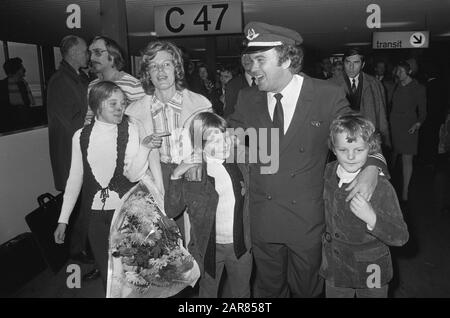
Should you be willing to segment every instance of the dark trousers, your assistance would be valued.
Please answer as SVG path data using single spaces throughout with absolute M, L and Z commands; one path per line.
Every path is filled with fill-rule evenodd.
M 163 178 L 163 183 L 165 191 L 167 191 L 169 187 L 169 184 L 170 176 L 174 170 L 178 165 L 176 164 L 172 164 L 170 163 L 168 164 L 161 162 L 161 166 Z M 178 226 L 183 239 L 184 241 L 185 237 L 184 220 L 183 214 L 181 214 L 181 215 L 175 218 L 174 219 Z
M 69 223 L 69 227 L 70 233 L 69 232 L 70 248 L 70 255 L 74 256 L 75 255 L 81 252 L 86 251 L 87 247 L 88 235 L 88 220 L 90 210 L 86 211 L 82 211 L 81 197 L 83 196 L 80 195 L 75 206 L 71 215 Z
M 101 277 L 102 278 L 105 290 L 106 290 L 107 277 L 108 263 L 108 257 L 109 241 L 110 229 L 112 218 L 114 214 L 114 210 L 90 210 L 90 219 L 89 223 L 88 236 L 92 251 L 95 262 L 97 267 L 100 271 Z
M 250 282 L 252 267 L 252 256 L 248 251 L 238 259 L 235 254 L 233 243 L 229 244 L 216 244 L 216 276 L 212 277 L 207 273 L 205 272 L 204 276 L 200 278 L 199 287 L 199 298 L 217 298 L 224 268 L 225 268 L 231 293 L 230 298 L 250 298 Z
M 256 267 L 255 286 L 254 293 L 256 297 L 268 298 L 271 297 L 275 298 L 300 297 L 316 297 L 320 295 L 323 289 L 323 280 L 319 275 L 319 270 L 321 263 L 321 246 L 320 242 L 313 247 L 306 248 L 300 245 L 285 243 L 272 243 L 257 241 L 253 241 L 253 254 Z
M 388 286 L 387 284 L 378 288 L 368 288 L 360 289 L 341 287 L 337 287 L 332 283 L 326 280 L 326 298 L 354 298 L 356 294 L 356 298 L 387 298 L 388 292 Z

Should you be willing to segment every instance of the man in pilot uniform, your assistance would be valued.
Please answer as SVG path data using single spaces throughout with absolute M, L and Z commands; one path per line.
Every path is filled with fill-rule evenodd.
M 298 75 L 303 57 L 303 52 L 299 46 L 302 42 L 302 37 L 295 31 L 283 27 L 257 22 L 249 22 L 244 31 L 249 41 L 245 54 L 249 54 L 252 61 L 251 75 L 255 77 L 258 88 L 254 87 L 245 88 L 240 91 L 234 113 L 228 118 L 233 127 L 268 129 L 268 140 L 258 140 L 259 148 L 265 142 L 270 150 L 271 128 L 278 128 L 279 137 L 274 133 L 279 149 L 279 168 L 269 172 L 261 170 L 264 165 L 260 162 L 251 168 L 250 185 L 250 216 L 253 253 L 256 266 L 255 288 L 254 292 L 256 297 L 316 297 L 322 292 L 323 282 L 318 273 L 321 261 L 321 241 L 324 231 L 323 174 L 328 154 L 327 141 L 330 122 L 338 115 L 350 111 L 349 104 L 342 89 L 329 82 Z M 384 159 L 380 154 L 379 158 L 371 158 L 352 185 L 349 194 L 349 199 L 359 192 L 368 199 L 374 191 L 379 170 L 377 166 L 385 167 Z M 250 143 L 250 152 L 255 147 Z

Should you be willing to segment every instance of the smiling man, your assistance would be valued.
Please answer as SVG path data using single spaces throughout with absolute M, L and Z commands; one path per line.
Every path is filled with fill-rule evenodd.
M 98 78 L 92 81 L 89 85 L 88 91 L 97 83 L 101 81 L 111 81 L 117 84 L 124 92 L 126 96 L 126 103 L 127 105 L 141 98 L 145 95 L 141 82 L 131 75 L 122 70 L 126 64 L 120 46 L 112 39 L 102 36 L 98 36 L 94 38 L 89 46 L 90 60 L 91 65 L 94 72 L 97 73 Z M 89 107 L 86 117 L 85 124 L 89 124 L 94 115 L 91 109 Z
M 332 83 L 299 75 L 303 58 L 303 51 L 299 46 L 302 42 L 302 37 L 295 31 L 281 27 L 258 22 L 251 22 L 245 26 L 245 33 L 249 41 L 245 54 L 249 54 L 252 62 L 251 73 L 256 79 L 257 87 L 244 88 L 240 91 L 234 112 L 230 117 L 230 122 L 234 127 L 253 128 L 260 130 L 268 129 L 267 140 L 258 140 L 258 146 L 267 143 L 267 150 L 273 137 L 277 137 L 275 129 L 279 130 L 279 169 L 271 174 L 260 174 L 261 169 L 250 169 L 250 217 L 253 253 L 256 266 L 255 297 L 314 297 L 321 293 L 323 284 L 318 274 L 321 260 L 321 238 L 324 231 L 323 174 L 328 153 L 327 138 L 330 123 L 337 115 L 351 111 L 342 89 Z M 369 199 L 375 188 L 378 170 L 372 166 L 364 169 L 359 176 L 359 180 L 352 184 L 348 200 L 358 192 Z

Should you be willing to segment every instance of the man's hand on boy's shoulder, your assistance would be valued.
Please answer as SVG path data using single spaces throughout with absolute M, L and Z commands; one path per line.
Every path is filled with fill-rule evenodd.
M 370 201 L 373 193 L 374 192 L 378 182 L 378 177 L 379 171 L 378 167 L 374 166 L 368 166 L 361 171 L 358 175 L 345 190 L 350 192 L 346 198 L 346 202 L 348 202 L 354 198 L 357 193 L 361 194 L 365 200 Z
M 376 219 L 376 214 L 373 209 L 369 201 L 364 198 L 361 194 L 357 193 L 350 202 L 350 208 L 354 215 L 356 216 L 367 224 L 370 229 L 372 229 L 375 227 Z

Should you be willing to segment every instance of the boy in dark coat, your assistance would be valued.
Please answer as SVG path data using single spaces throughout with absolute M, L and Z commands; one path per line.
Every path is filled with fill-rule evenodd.
M 362 195 L 358 194 L 349 202 L 345 201 L 347 194 L 343 185 L 351 183 L 366 162 L 368 155 L 380 151 L 380 141 L 373 124 L 369 120 L 358 114 L 342 115 L 332 122 L 330 127 L 329 146 L 338 159 L 326 166 L 324 191 L 326 230 L 323 237 L 323 249 L 322 264 L 320 272 L 326 281 L 326 297 L 332 298 L 339 297 L 379 297 L 387 297 L 388 285 L 393 275 L 391 258 L 388 246 L 401 246 L 407 242 L 409 235 L 402 214 L 394 188 L 384 176 L 379 176 L 378 184 L 370 200 L 366 200 Z
M 188 182 L 181 177 L 187 170 L 196 165 L 183 162 L 173 171 L 169 185 L 165 195 L 165 211 L 169 217 L 176 217 L 187 207 L 191 228 L 188 249 L 200 266 L 201 273 L 199 297 L 218 297 L 218 289 L 225 266 L 231 292 L 231 297 L 250 297 L 250 279 L 252 267 L 249 215 L 249 199 L 248 195 L 249 173 L 248 166 L 244 164 L 245 158 L 236 151 L 237 158 L 233 155 L 234 143 L 226 130 L 227 124 L 225 120 L 216 114 L 208 112 L 199 113 L 191 122 L 190 132 L 194 147 L 194 152 L 203 151 L 203 166 L 202 180 L 198 182 Z

